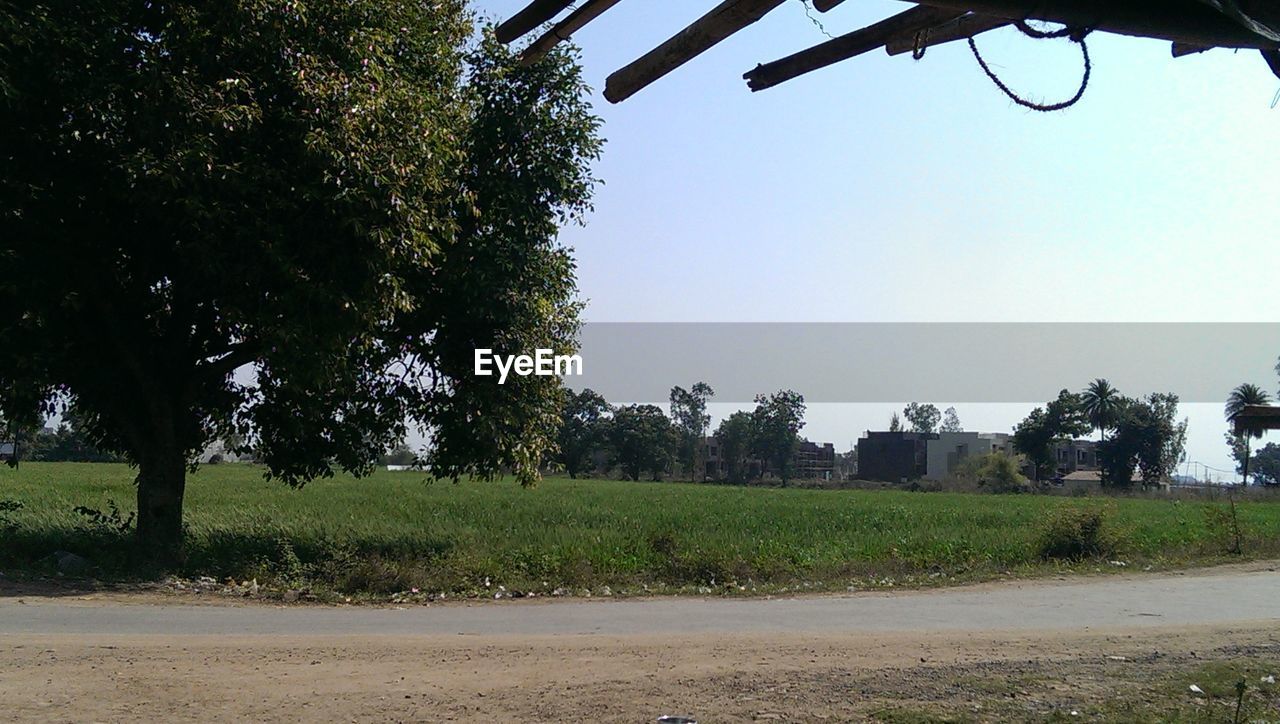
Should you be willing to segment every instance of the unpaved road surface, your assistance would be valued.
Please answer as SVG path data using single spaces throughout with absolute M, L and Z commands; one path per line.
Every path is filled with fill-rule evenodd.
M 953 589 L 774 599 L 700 599 L 678 598 L 636 600 L 512 601 L 435 604 L 400 608 L 342 607 L 205 606 L 51 599 L 0 599 L 0 634 L 295 635 L 664 635 L 863 632 L 1036 631 L 1280 621 L 1280 573 L 1267 568 L 1211 570 L 1180 574 L 987 584 Z
M 1174 680 L 1215 661 L 1280 670 L 1280 574 L 1266 564 L 1180 574 L 992 584 L 948 590 L 788 599 L 507 602 L 388 608 L 159 603 L 155 597 L 0 597 L 0 698 L 7 718 L 63 721 L 198 718 L 208 720 L 561 720 L 652 721 L 662 713 L 693 714 L 702 721 L 907 719 L 917 714 L 999 721 L 1078 715 L 1088 718 L 1142 718 L 1139 713 L 1116 714 L 1116 701 L 1127 696 L 1142 705 L 1165 705 Z M 1214 720 L 1218 701 L 1188 701 Z

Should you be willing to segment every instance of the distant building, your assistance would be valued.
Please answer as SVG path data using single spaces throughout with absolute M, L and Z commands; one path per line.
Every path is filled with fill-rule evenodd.
M 1071 440 L 1053 444 L 1053 454 L 1057 473 L 1064 476 L 1078 471 L 1096 471 L 1100 469 L 1097 452 L 1097 442 L 1086 440 Z
M 816 480 L 829 480 L 834 477 L 835 463 L 836 456 L 833 443 L 816 443 L 806 440 L 802 440 L 797 449 L 794 462 L 794 475 L 797 479 Z
M 899 482 L 924 478 L 928 470 L 927 461 L 927 446 L 929 441 L 938 438 L 938 434 L 913 432 L 878 432 L 868 431 L 864 437 L 858 440 L 857 447 L 858 477 L 865 480 Z
M 0 462 L 6 462 L 13 459 L 15 451 L 14 443 L 11 442 L 7 443 L 0 442 Z
M 1101 472 L 1097 470 L 1080 470 L 1063 475 L 1062 480 L 1064 484 L 1070 485 L 1083 486 L 1100 485 L 1102 481 L 1101 476 Z
M 1012 455 L 1012 435 L 1003 433 L 955 432 L 943 432 L 926 442 L 926 471 L 924 477 L 931 480 L 941 480 L 949 478 L 963 461 L 972 456 L 981 456 L 995 452 Z
M 793 462 L 793 478 L 806 480 L 813 479 L 828 480 L 834 478 L 836 456 L 833 443 L 817 443 L 802 439 L 797 447 Z M 729 461 L 723 457 L 719 440 L 713 436 L 704 438 L 704 457 L 707 480 L 723 480 L 729 477 Z M 743 475 L 749 480 L 761 477 L 764 466 L 760 460 L 750 456 L 744 463 Z

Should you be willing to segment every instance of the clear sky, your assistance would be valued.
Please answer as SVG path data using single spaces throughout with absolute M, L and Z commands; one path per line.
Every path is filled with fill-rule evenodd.
M 605 180 L 587 227 L 566 230 L 563 239 L 575 248 L 589 321 L 1279 321 L 1280 185 L 1275 179 L 1280 138 L 1280 108 L 1271 108 L 1280 83 L 1255 51 L 1215 51 L 1174 60 L 1166 42 L 1096 34 L 1089 39 L 1094 74 L 1080 104 L 1060 113 L 1038 114 L 1013 105 L 984 77 L 964 42 L 931 49 L 921 61 L 874 52 L 753 95 L 740 78 L 743 71 L 826 39 L 807 17 L 801 0 L 790 0 L 769 16 L 618 106 L 596 98 L 608 143 L 597 174 Z M 627 0 L 578 33 L 587 80 L 599 90 L 608 74 L 646 52 L 715 4 L 682 0 Z M 981 50 L 1009 84 L 1029 96 L 1055 101 L 1072 95 L 1081 77 L 1080 51 L 1065 41 L 1035 41 L 1006 28 L 978 37 Z M 843 448 L 867 427 L 883 427 L 881 405 L 812 410 L 807 434 Z M 1189 405 L 1192 459 L 1228 468 L 1220 405 Z M 908 7 L 894 0 L 857 0 L 818 16 L 831 34 L 845 33 Z M 1026 410 L 1014 405 L 971 411 L 969 429 L 1007 430 Z M 525 0 L 479 0 L 477 7 L 497 20 L 511 16 Z M 1275 393 L 1277 379 L 1250 380 Z

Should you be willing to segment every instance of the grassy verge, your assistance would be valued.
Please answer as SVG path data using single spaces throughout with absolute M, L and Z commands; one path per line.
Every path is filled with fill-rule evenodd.
M 1130 568 L 1174 566 L 1225 561 L 1235 533 L 1224 503 L 1136 499 L 1115 500 L 850 490 L 806 490 L 552 479 L 529 491 L 511 483 L 424 483 L 420 474 L 381 472 L 363 481 L 342 477 L 312 483 L 299 492 L 263 480 L 261 468 L 228 464 L 205 467 L 190 478 L 187 496 L 188 547 L 179 575 L 245 580 L 327 594 L 383 597 L 418 590 L 419 596 L 570 593 L 765 592 L 935 584 L 1005 575 L 1030 575 L 1076 567 L 1111 569 L 1110 560 L 1122 561 Z M 79 506 L 108 512 L 113 500 L 126 521 L 133 506 L 132 470 L 122 465 L 30 463 L 17 470 L 0 469 L 0 498 L 20 501 L 22 508 L 0 515 L 0 572 L 54 575 L 53 552 L 66 550 L 88 559 L 91 575 L 104 580 L 140 579 L 160 573 L 139 568 L 128 540 L 107 517 L 96 522 L 75 510 Z M 1280 555 L 1280 502 L 1239 503 L 1237 518 L 1247 558 Z M 1041 557 L 1047 551 L 1089 556 L 1082 564 Z

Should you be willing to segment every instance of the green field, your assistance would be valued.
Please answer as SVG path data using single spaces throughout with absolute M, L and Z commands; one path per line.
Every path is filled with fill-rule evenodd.
M 1069 568 L 1114 570 L 1111 560 L 1124 561 L 1126 570 L 1226 561 L 1234 536 L 1226 503 L 891 491 L 810 490 L 552 479 L 531 490 L 512 483 L 425 483 L 420 474 L 380 472 L 362 481 L 344 477 L 313 482 L 301 491 L 263 480 L 260 467 L 228 464 L 204 467 L 190 478 L 187 496 L 188 546 L 179 575 L 258 580 L 265 585 L 334 594 L 381 596 L 418 588 L 421 594 L 487 595 L 500 591 L 545 594 L 559 589 L 576 594 L 664 592 L 741 593 L 927 585 L 1008 575 L 1030 575 Z M 108 499 L 118 503 L 126 518 L 134 506 L 131 469 L 122 465 L 24 463 L 18 471 L 0 467 L 0 498 L 20 501 L 21 509 L 0 515 L 0 572 L 27 576 L 55 574 L 49 554 L 63 549 L 89 558 L 96 578 L 121 581 L 158 575 L 135 562 L 128 537 L 73 510 L 79 505 L 108 512 Z M 1052 522 L 1082 511 L 1101 512 L 1105 550 L 1089 560 L 1072 562 L 1042 558 L 1043 543 Z M 1252 501 L 1237 505 L 1245 558 L 1280 555 L 1280 503 Z

